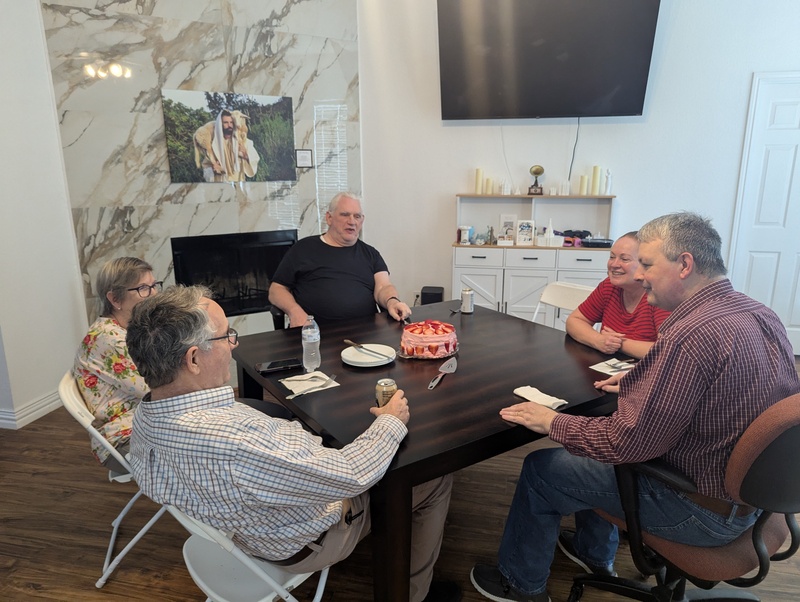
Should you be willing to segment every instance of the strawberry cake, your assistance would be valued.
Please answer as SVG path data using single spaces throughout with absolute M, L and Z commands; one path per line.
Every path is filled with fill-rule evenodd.
M 407 357 L 426 359 L 442 358 L 454 354 L 457 348 L 457 337 L 455 331 L 455 327 L 451 324 L 435 320 L 425 320 L 425 321 L 408 324 L 404 328 L 400 344 L 400 350 Z

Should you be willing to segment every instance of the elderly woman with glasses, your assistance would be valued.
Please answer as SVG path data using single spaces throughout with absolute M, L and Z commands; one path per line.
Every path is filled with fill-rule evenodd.
M 151 265 L 137 258 L 123 257 L 106 262 L 97 275 L 95 287 L 100 303 L 100 315 L 90 327 L 77 352 L 73 372 L 86 405 L 95 417 L 94 425 L 103 436 L 124 455 L 127 454 L 134 410 L 149 389 L 130 358 L 125 340 L 127 327 L 133 307 L 146 298 L 159 292 L 164 282 L 155 280 Z M 93 453 L 104 466 L 118 472 L 125 472 L 124 468 L 98 444 L 93 443 Z

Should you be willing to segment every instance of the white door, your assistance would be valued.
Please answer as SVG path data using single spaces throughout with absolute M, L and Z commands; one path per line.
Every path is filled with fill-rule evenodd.
M 800 72 L 755 74 L 753 82 L 729 262 L 730 278 L 735 288 L 760 301 L 774 310 L 786 327 L 796 355 L 800 355 L 800 297 L 798 293 L 800 272 Z
M 455 267 L 453 273 L 454 280 L 453 287 L 454 294 L 460 295 L 460 291 L 464 288 L 471 288 L 474 292 L 474 303 L 487 308 L 500 311 L 501 299 L 503 288 L 503 269 L 460 267 Z
M 503 296 L 505 313 L 526 320 L 531 321 L 543 290 L 547 284 L 555 280 L 555 271 L 551 270 L 506 269 L 504 276 L 504 287 Z M 552 307 L 545 306 L 546 311 L 541 311 L 536 321 L 549 326 L 553 326 Z

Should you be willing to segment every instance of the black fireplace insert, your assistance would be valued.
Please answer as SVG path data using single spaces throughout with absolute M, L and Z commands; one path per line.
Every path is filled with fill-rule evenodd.
M 175 283 L 189 285 L 200 284 L 208 286 L 215 294 L 215 299 L 229 316 L 233 316 L 268 311 L 272 308 L 268 300 L 268 289 L 276 269 L 286 253 L 297 240 L 297 230 L 270 231 L 171 238 L 171 242 L 175 277 Z

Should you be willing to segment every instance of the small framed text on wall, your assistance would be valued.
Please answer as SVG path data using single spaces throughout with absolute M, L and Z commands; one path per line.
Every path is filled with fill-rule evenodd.
M 311 149 L 295 149 L 296 163 L 296 168 L 313 168 L 313 158 Z

